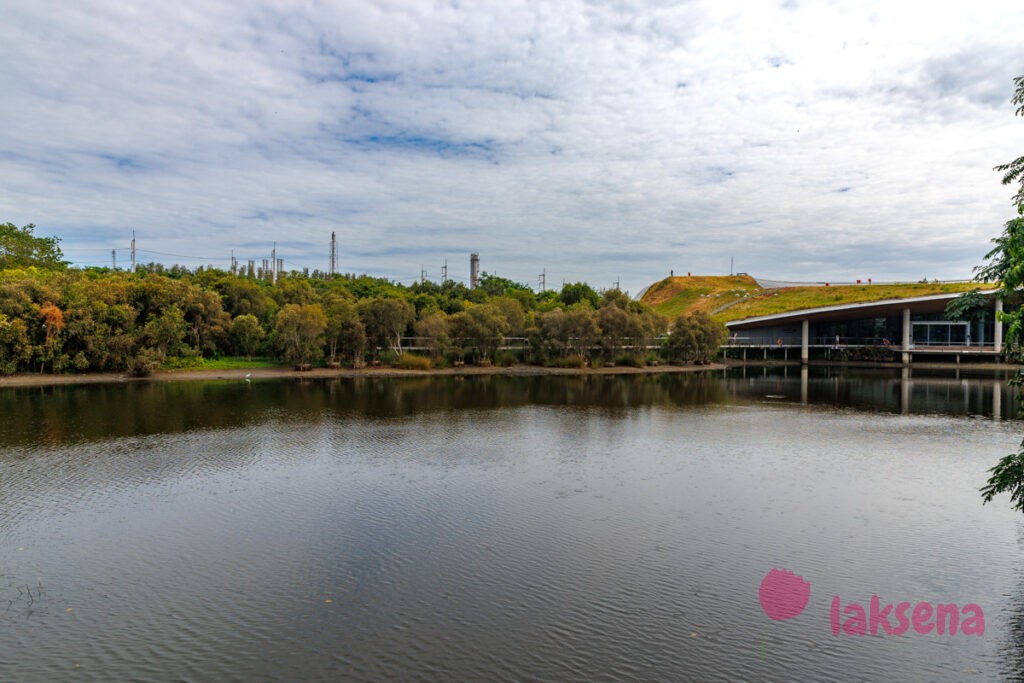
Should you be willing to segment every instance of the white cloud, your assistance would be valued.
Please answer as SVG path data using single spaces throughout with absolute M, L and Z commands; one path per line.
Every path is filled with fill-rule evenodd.
M 325 268 L 329 233 L 339 232 L 343 268 L 411 279 L 423 263 L 435 277 L 445 256 L 454 275 L 471 250 L 480 251 L 484 269 L 531 283 L 544 267 L 551 281 L 584 279 L 606 287 L 618 276 L 634 291 L 669 272 L 725 272 L 733 255 L 739 270 L 793 279 L 965 277 L 1010 213 L 1009 194 L 990 167 L 1019 155 L 1022 122 L 1008 104 L 1012 76 L 1024 72 L 1015 41 L 1024 20 L 1009 2 L 943 6 L 912 3 L 537 2 L 218 3 L 208 1 L 129 9 L 122 3 L 7 3 L 0 29 L 0 119 L 0 218 L 61 235 L 68 255 L 83 263 L 102 257 L 79 249 L 124 249 L 134 227 L 141 246 L 165 253 L 263 258 L 274 239 L 290 263 Z

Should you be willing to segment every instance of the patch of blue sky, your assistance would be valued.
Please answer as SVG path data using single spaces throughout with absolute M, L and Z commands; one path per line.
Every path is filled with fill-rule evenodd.
M 112 227 L 108 225 L 76 223 L 72 224 L 55 221 L 47 223 L 45 232 L 60 235 L 66 235 L 70 236 L 62 240 L 61 249 L 66 252 L 99 248 L 107 250 L 115 248 L 130 248 L 132 227 Z
M 730 168 L 722 166 L 713 166 L 705 168 L 699 179 L 703 184 L 722 183 L 727 181 L 731 178 L 735 176 L 736 172 Z
M 420 260 L 427 259 L 435 260 L 446 258 L 445 254 L 452 255 L 452 264 L 456 262 L 456 257 L 473 251 L 473 247 L 462 245 L 446 245 L 442 247 L 397 246 L 375 249 L 368 249 L 350 248 L 346 250 L 347 254 L 353 257 L 370 259 L 397 256 L 405 257 L 412 256 Z
M 112 164 L 119 170 L 134 171 L 148 170 L 150 167 L 137 158 L 130 156 L 107 153 L 97 153 L 96 157 Z
M 500 147 L 493 139 L 463 141 L 420 135 L 399 133 L 392 135 L 368 135 L 356 138 L 347 138 L 343 141 L 363 151 L 393 151 L 426 154 L 449 158 L 482 158 L 497 164 Z
M 266 210 L 258 210 L 242 216 L 242 219 L 247 220 L 265 222 L 278 221 L 283 219 L 300 220 L 304 220 L 316 218 L 318 216 L 312 212 L 284 209 L 270 209 Z

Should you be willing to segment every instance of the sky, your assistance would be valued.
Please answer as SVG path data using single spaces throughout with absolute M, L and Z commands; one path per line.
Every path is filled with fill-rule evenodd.
M 266 259 L 275 245 L 287 268 L 328 269 L 330 233 L 337 233 L 339 270 L 400 280 L 439 279 L 446 259 L 450 278 L 468 280 L 470 251 L 480 253 L 481 270 L 537 287 L 542 271 L 550 288 L 577 281 L 636 292 L 671 273 L 729 274 L 730 269 L 765 278 L 800 281 L 966 279 L 1015 211 L 994 167 L 1024 154 L 1024 119 L 1013 117 L 1012 77 L 1024 74 L 1024 14 L 1016 1 L 955 3 L 855 0 L 850 2 L 478 1 L 193 1 L 130 4 L 120 0 L 0 0 L 0 222 L 36 225 L 36 235 L 58 235 L 66 257 L 77 265 L 127 265 L 133 229 L 140 261 L 228 267 L 232 253 L 241 261 Z

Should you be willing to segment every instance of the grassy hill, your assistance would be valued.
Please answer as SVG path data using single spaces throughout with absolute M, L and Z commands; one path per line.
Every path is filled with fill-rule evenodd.
M 650 286 L 644 294 L 642 300 L 663 315 L 670 319 L 699 310 L 710 313 L 727 304 L 732 304 L 763 290 L 759 287 L 754 279 L 748 276 L 683 276 L 667 278 Z
M 651 285 L 642 297 L 643 301 L 668 318 L 700 310 L 710 313 L 717 320 L 722 322 L 823 306 L 856 303 L 966 291 L 995 286 L 970 282 L 813 286 L 803 286 L 768 289 L 760 288 L 752 278 L 745 276 L 693 276 L 689 277 L 671 277 Z

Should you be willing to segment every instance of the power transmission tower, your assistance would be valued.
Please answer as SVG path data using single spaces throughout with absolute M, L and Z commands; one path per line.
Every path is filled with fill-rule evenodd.
M 479 272 L 479 254 L 474 252 L 470 257 L 470 288 L 474 289 L 478 286 Z
M 276 242 L 275 240 L 271 256 L 271 283 L 276 285 L 277 275 L 277 267 L 276 246 Z
M 136 243 L 135 232 L 133 229 L 132 233 L 131 250 L 131 272 L 134 273 L 136 269 Z
M 425 284 L 426 276 L 426 272 L 424 266 L 424 264 L 421 264 L 421 284 Z
M 615 282 L 615 288 L 616 290 L 620 290 L 620 279 L 618 276 Z
M 546 267 L 539 276 L 540 289 L 542 293 L 546 291 Z
M 442 284 L 448 282 L 448 271 L 447 260 L 446 258 L 442 267 Z
M 112 270 L 116 270 L 117 269 L 116 264 L 116 250 L 112 250 L 111 255 L 112 253 Z
M 332 231 L 330 247 L 330 265 L 329 274 L 332 278 L 337 272 L 337 252 L 336 233 Z

